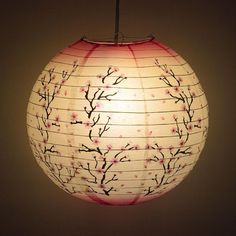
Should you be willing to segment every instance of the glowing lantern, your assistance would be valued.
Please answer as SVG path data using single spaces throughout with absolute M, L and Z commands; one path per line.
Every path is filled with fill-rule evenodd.
M 202 88 L 195 74 L 186 61 L 171 49 L 152 38 L 134 42 L 125 42 L 121 43 L 90 41 L 84 38 L 58 53 L 45 68 L 34 85 L 28 105 L 27 118 L 28 133 L 32 149 L 38 163 L 51 180 L 68 193 L 85 200 L 102 204 L 123 205 L 140 203 L 160 196 L 178 185 L 191 170 L 194 166 L 203 148 L 207 134 L 208 120 L 208 110 L 206 98 Z

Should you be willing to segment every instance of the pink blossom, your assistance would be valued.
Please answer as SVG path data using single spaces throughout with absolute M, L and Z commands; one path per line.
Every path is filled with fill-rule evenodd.
M 145 150 L 146 149 L 151 149 L 153 147 L 149 144 L 146 144 Z
M 88 180 L 87 179 L 87 177 L 83 176 L 81 176 L 81 180 L 84 181 Z
M 101 188 L 105 188 L 105 185 L 104 184 L 100 184 L 99 187 Z
M 97 102 L 96 105 L 97 109 L 98 108 L 102 106 L 101 103 Z
M 182 106 L 182 110 L 185 111 L 187 110 L 186 105 L 183 104 Z
M 110 144 L 106 146 L 108 147 L 107 148 L 109 151 L 112 150 L 112 145 Z
M 46 128 L 49 129 L 51 128 L 51 123 L 49 122 L 46 123 Z
M 168 90 L 167 88 L 165 92 L 168 96 L 170 93 L 169 88 Z
M 89 120 L 84 123 L 84 124 L 86 128 L 90 128 L 91 126 L 91 122 Z
M 99 174 L 102 174 L 103 172 L 104 171 L 100 168 L 95 171 Z
M 178 118 L 175 113 L 173 116 L 173 118 L 176 122 Z
M 112 87 L 108 84 L 106 84 L 105 87 L 107 89 L 111 88 Z
M 73 112 L 71 115 L 71 120 L 74 121 L 76 120 L 78 115 L 76 114 L 78 113 Z
M 96 146 L 99 145 L 100 142 L 98 138 L 97 138 L 93 139 L 94 146 L 95 144 Z
M 113 164 L 117 164 L 119 162 L 115 157 L 112 161 Z
M 181 147 L 184 146 L 185 143 L 182 139 L 179 144 Z
M 159 163 L 162 164 L 164 163 L 164 159 L 163 158 L 159 160 Z
M 179 92 L 179 87 L 174 87 L 174 91 L 177 92 Z
M 60 121 L 60 118 L 58 114 L 55 118 L 55 121 L 58 122 Z
M 192 131 L 193 127 L 193 125 L 191 124 L 188 125 L 188 130 L 191 131 Z
M 139 150 L 140 148 L 140 146 L 138 144 L 134 146 L 135 151 L 136 150 Z
M 175 127 L 174 126 L 171 130 L 171 131 L 174 135 L 177 131 Z
M 85 92 L 86 91 L 85 87 L 81 87 L 80 90 L 80 92 Z
M 100 74 L 96 76 L 98 77 L 96 78 L 100 79 L 104 76 L 101 74 Z
M 113 67 L 114 72 L 118 72 L 119 70 L 119 68 L 117 67 Z

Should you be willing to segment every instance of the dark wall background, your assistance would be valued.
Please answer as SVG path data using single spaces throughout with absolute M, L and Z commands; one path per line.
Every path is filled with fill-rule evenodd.
M 57 51 L 65 47 L 85 34 L 90 38 L 112 36 L 113 32 L 114 1 L 69 0 L 65 1 L 39 1 L 14 0 L 1 3 L 0 26 L 1 54 L 1 117 L 1 138 L 0 181 L 1 185 L 0 196 L 0 235 L 41 235 L 76 235 L 80 236 L 101 235 L 154 235 L 167 236 L 171 235 L 192 236 L 219 235 L 236 235 L 236 203 L 235 176 L 236 170 L 235 141 L 235 106 L 236 76 L 235 50 L 236 22 L 234 1 L 168 0 L 163 1 L 151 0 L 133 1 L 121 0 L 121 29 L 126 35 L 137 36 L 145 36 L 151 33 L 181 54 L 192 66 L 197 74 L 206 92 L 210 108 L 210 128 L 207 144 L 196 167 L 181 185 L 159 199 L 141 205 L 125 207 L 108 207 L 91 204 L 69 196 L 50 181 L 36 164 L 28 144 L 25 121 L 27 101 L 34 82 L 45 65 Z

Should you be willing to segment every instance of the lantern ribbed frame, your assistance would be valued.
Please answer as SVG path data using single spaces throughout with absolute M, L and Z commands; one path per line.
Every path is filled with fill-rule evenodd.
M 160 196 L 172 189 L 185 178 L 195 165 L 204 146 L 208 128 L 208 107 L 206 97 L 197 77 L 192 69 L 184 59 L 174 51 L 151 36 L 143 40 L 127 42 L 96 41 L 83 38 L 58 53 L 47 65 L 38 78 L 33 88 L 29 101 L 27 112 L 27 129 L 32 150 L 39 165 L 50 179 L 69 194 L 91 202 L 109 205 L 130 205 L 147 201 Z

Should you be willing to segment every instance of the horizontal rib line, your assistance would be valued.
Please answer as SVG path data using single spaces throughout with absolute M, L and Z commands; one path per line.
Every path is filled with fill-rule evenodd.
M 136 49 L 132 50 L 135 52 L 136 51 L 166 51 L 165 49 L 161 48 L 158 48 L 154 49 L 140 49 L 136 50 L 138 49 L 134 50 Z M 72 46 L 68 46 L 68 48 L 70 48 L 80 51 L 86 51 L 88 52 L 92 49 L 80 49 Z M 96 49 L 96 51 L 100 51 L 105 52 L 112 51 L 112 49 L 110 47 L 109 50 L 106 50 Z M 129 52 L 129 51 L 128 47 L 127 50 L 123 50 L 121 49 L 117 50 L 113 50 L 115 52 L 120 51 Z M 172 49 L 168 47 L 167 47 L 166 49 Z M 64 50 L 67 49 L 66 47 Z M 124 44 L 123 47 L 125 46 Z
M 171 100 L 175 100 L 178 98 L 169 97 L 167 98 L 150 99 L 142 100 L 144 99 L 125 99 L 127 100 L 122 99 L 118 99 L 112 98 L 111 101 L 115 101 L 130 102 L 138 102 L 155 101 L 162 101 Z M 58 96 L 54 96 L 55 98 L 71 100 L 71 99 L 74 100 L 85 101 L 89 101 L 85 98 L 77 98 L 71 97 L 65 96 L 67 97 Z M 205 95 L 204 91 L 203 93 L 202 93 L 198 95 L 194 96 L 194 98 L 199 98 Z M 94 101 L 107 101 L 107 99 L 103 98 L 101 99 L 94 99 Z M 39 93 L 33 90 L 31 91 L 37 94 Z M 52 95 L 49 95 L 49 97 L 52 97 Z M 188 97 L 186 98 L 190 98 L 192 97 Z
M 105 139 L 118 139 L 116 138 L 123 139 L 148 139 L 159 138 L 157 139 L 164 138 L 174 138 L 179 137 L 179 135 L 175 135 L 169 136 L 168 135 L 164 136 L 121 136 L 123 137 L 115 136 L 103 136 L 101 137 L 97 135 L 93 135 L 92 137 L 94 138 Z M 87 135 L 73 134 L 61 132 L 53 131 L 51 130 L 41 129 L 41 131 L 47 131 L 47 132 L 56 134 L 63 135 L 79 137 L 85 137 L 89 138 L 89 136 Z M 202 130 L 197 132 L 193 132 L 189 135 L 193 135 L 202 133 L 203 132 Z M 28 124 L 27 125 L 27 126 L 33 129 L 38 130 L 37 127 L 32 126 Z M 187 134 L 182 134 L 182 137 L 187 136 Z
M 143 182 L 152 180 L 154 179 L 138 179 L 132 178 L 130 179 L 118 179 L 117 182 L 129 182 L 138 181 Z M 184 172 L 183 172 L 179 174 L 174 175 L 173 177 L 179 177 L 177 176 L 187 175 L 190 171 L 191 170 Z M 78 173 L 78 175 L 73 178 L 77 179 L 81 179 L 81 177 Z M 61 174 L 60 175 L 60 176 L 69 177 L 69 175 Z M 72 182 L 74 183 L 70 183 L 71 184 L 79 185 L 81 185 L 76 183 Z M 84 181 L 89 180 L 94 180 L 92 179 L 88 178 Z M 46 171 L 46 173 L 50 174 L 52 172 Z M 58 176 L 59 176 L 59 174 L 55 174 Z M 102 179 L 97 179 L 98 181 Z M 70 184 L 68 183 L 65 184 Z M 82 179 L 81 181 L 83 181 Z
M 146 196 L 144 191 L 143 193 L 139 191 L 134 193 L 129 192 L 125 193 L 118 193 L 112 192 L 111 196 L 137 196 L 137 194 L 138 194 L 145 197 L 144 200 L 151 196 L 156 195 L 156 196 L 161 195 L 162 195 L 172 189 L 180 183 L 186 177 L 184 177 L 179 180 L 174 182 L 175 183 L 171 188 L 167 189 L 161 189 L 156 192 L 155 191 Z M 106 193 L 99 192 L 95 193 L 87 191 L 89 190 L 85 191 L 77 190 L 77 192 L 73 193 L 72 191 L 71 195 L 78 194 L 87 196 L 89 194 L 87 193 L 92 193 L 96 195 L 100 195 L 108 197 L 104 194 Z M 159 187 L 163 187 L 168 184 L 164 184 Z M 148 187 L 146 186 L 144 186 L 143 189 L 144 190 Z M 134 200 L 132 199 L 127 199 L 132 202 Z M 162 193 L 158 192 L 161 190 L 162 190 Z M 152 186 L 150 187 L 154 187 L 156 186 Z M 85 186 L 89 187 L 88 185 Z M 112 206 L 112 203 L 111 204 Z
M 80 146 L 76 146 L 70 145 L 60 144 L 52 143 L 48 142 L 47 144 L 52 145 L 64 147 L 76 148 L 80 148 Z M 204 139 L 200 142 L 189 145 L 186 145 L 184 146 L 185 148 L 194 146 L 199 145 L 203 143 L 205 143 L 206 138 Z M 125 150 L 126 152 L 129 151 L 143 151 L 148 149 L 144 148 L 146 149 L 142 148 L 140 148 L 136 150 L 133 149 L 129 150 Z M 32 139 L 34 141 L 41 143 L 43 143 L 43 141 L 38 140 L 34 138 L 30 137 L 30 139 Z M 116 151 L 121 151 L 121 148 L 117 149 L 113 149 L 109 152 Z M 180 146 L 179 146 L 177 147 L 173 147 L 171 148 L 175 149 L 184 148 Z M 169 150 L 170 148 L 171 147 L 165 148 L 162 147 L 162 150 Z M 100 148 L 101 151 L 107 151 L 107 149 L 104 149 Z M 81 143 L 80 145 L 82 145 Z
M 171 125 L 176 125 L 176 123 L 174 122 L 170 123 L 148 124 L 125 124 L 121 123 L 123 124 L 116 123 L 112 124 L 114 123 L 109 123 L 109 126 L 154 126 Z M 70 122 L 65 120 L 60 120 L 59 123 L 63 123 L 70 124 Z M 35 117 L 37 116 L 29 112 L 26 113 L 31 116 Z M 107 123 L 98 123 L 95 125 L 104 125 Z M 202 121 L 208 119 L 208 115 L 207 117 L 201 119 Z M 55 120 L 53 119 L 47 119 L 47 120 L 55 122 Z M 193 120 L 192 123 L 197 122 L 199 121 L 197 120 Z M 184 122 L 178 122 L 178 124 L 184 124 Z M 83 123 L 83 124 L 87 124 L 85 123 L 87 122 Z
M 180 55 L 176 54 L 177 55 L 169 56 L 158 56 L 160 55 L 145 57 L 136 57 L 136 59 L 144 59 L 159 58 L 172 58 L 181 57 Z M 133 57 L 113 57 L 109 56 L 105 57 L 97 56 L 91 56 L 88 58 L 92 58 L 107 59 L 133 59 Z M 85 56 L 81 56 L 72 54 L 71 53 L 67 53 L 60 51 L 59 54 L 70 56 L 78 58 L 85 58 Z
M 165 113 L 180 112 L 184 112 L 184 110 L 180 110 L 164 111 L 158 111 L 142 112 L 138 112 L 122 111 L 100 111 L 102 110 L 98 111 L 94 110 L 93 113 L 106 113 L 113 114 L 111 113 L 126 114 L 154 114 Z M 52 109 L 61 110 L 71 111 L 84 112 L 84 110 L 73 109 L 69 110 L 67 109 L 69 108 L 63 108 L 51 107 Z M 192 111 L 201 110 L 209 106 L 207 104 L 203 106 L 198 108 L 192 109 L 191 109 Z M 34 103 L 34 102 L 29 101 L 28 103 L 33 104 L 33 105 L 43 107 L 43 105 Z
M 51 158 L 52 157 L 66 158 L 74 160 L 78 160 L 91 161 L 87 158 L 82 158 L 76 157 L 61 155 L 50 154 Z M 190 156 L 194 156 L 200 154 L 200 151 L 198 151 L 198 152 L 190 154 L 183 156 L 174 157 L 166 158 L 168 157 L 163 158 L 164 160 L 177 159 L 185 158 L 185 157 L 189 158 Z M 146 161 L 150 158 L 145 158 L 147 159 L 135 159 L 129 161 L 132 162 Z M 147 149 L 146 150 L 154 151 L 157 149 Z M 113 161 L 106 160 L 106 162 L 110 163 Z M 102 160 L 97 160 L 99 162 L 97 163 L 102 162 L 104 161 Z M 94 161 L 94 159 L 90 159 L 93 161 Z
M 147 66 L 119 66 L 119 68 L 155 68 L 158 66 L 154 65 L 151 65 Z M 102 67 L 107 68 L 107 65 L 79 65 L 79 68 L 87 68 L 85 67 L 92 68 L 100 68 Z M 58 61 L 51 59 L 53 60 L 49 61 L 55 63 L 60 64 L 73 66 L 73 64 L 64 62 L 62 61 Z M 173 67 L 182 67 L 188 64 L 186 61 L 185 63 L 181 64 L 168 65 L 170 68 L 170 66 Z M 162 66 L 161 64 L 160 66 Z
M 164 76 L 160 75 L 154 75 L 152 76 L 128 76 L 129 80 L 131 78 L 137 79 L 136 78 L 140 79 L 155 78 L 161 78 Z M 74 74 L 70 75 L 71 77 L 82 78 L 86 78 L 91 77 L 95 78 L 98 76 L 96 75 L 77 75 Z M 195 73 L 193 70 L 190 74 L 190 72 L 186 74 L 174 75 L 177 77 L 184 77 L 189 76 L 195 74 Z M 62 73 L 60 72 L 55 71 L 52 73 L 57 74 L 58 74 L 62 75 Z M 109 78 L 117 78 L 117 76 L 114 76 L 110 75 Z M 165 77 L 172 77 L 172 75 L 165 75 Z M 42 71 L 48 72 L 47 68 Z
M 159 169 L 148 169 L 142 168 L 144 169 L 130 170 L 110 170 L 108 171 L 113 173 L 120 172 L 125 173 L 134 172 L 140 172 L 147 171 L 145 172 L 156 171 L 163 171 L 163 168 Z M 185 166 L 190 166 L 194 165 L 197 161 L 193 162 L 189 164 L 185 164 Z M 169 168 L 169 170 L 174 170 L 180 167 L 175 167 L 177 168 Z M 90 171 L 98 172 L 97 171 L 96 169 L 90 169 Z M 71 168 L 71 166 L 62 165 L 64 166 L 62 167 L 66 167 Z M 50 163 L 52 164 L 56 164 L 60 165 L 57 163 Z M 44 163 L 43 161 L 40 162 Z M 76 169 L 76 166 L 75 167 Z
M 120 87 L 110 86 L 109 88 L 113 89 L 117 89 L 134 90 L 134 89 L 143 90 L 141 87 L 137 88 L 139 87 L 134 88 L 136 87 Z M 156 86 L 154 87 L 150 87 L 144 88 L 144 90 L 155 89 L 170 88 L 170 86 L 162 86 L 156 87 Z M 70 87 L 83 88 L 87 86 L 85 85 L 81 86 L 75 85 L 70 85 L 64 84 L 63 87 Z M 178 86 L 178 88 L 188 87 L 192 87 L 200 84 L 199 80 L 196 84 L 188 85 L 186 85 Z M 106 88 L 106 86 L 96 86 L 90 85 L 90 88 Z M 52 82 L 49 84 L 54 84 L 54 85 L 57 83 Z M 41 82 L 40 78 L 39 80 L 38 78 L 37 81 Z

